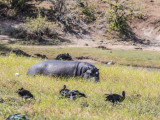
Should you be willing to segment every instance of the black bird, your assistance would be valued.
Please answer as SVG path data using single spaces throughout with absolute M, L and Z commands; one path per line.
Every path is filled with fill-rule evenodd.
M 23 88 L 20 89 L 19 88 L 17 92 L 19 96 L 25 99 L 25 100 L 29 98 L 33 98 L 33 96 L 30 91 L 26 90 Z
M 66 85 L 64 85 L 62 90 L 60 92 L 61 95 L 67 98 L 74 99 L 74 100 L 79 97 L 86 97 L 86 95 L 84 93 L 80 92 L 77 90 L 70 90 L 66 89 Z
M 81 8 L 82 6 L 82 8 L 86 6 L 83 4 L 85 3 L 81 2 L 79 4 Z
M 42 58 L 43 59 L 47 59 L 49 58 L 45 55 L 37 53 L 38 54 L 33 54 L 36 55 L 38 57 Z
M 67 97 L 68 93 L 70 90 L 66 89 L 66 85 L 64 85 L 62 90 L 60 90 L 60 94 L 63 96 Z
M 72 57 L 68 54 L 70 53 L 66 53 L 62 54 L 56 55 L 58 56 L 54 59 L 57 60 L 69 60 L 67 61 L 72 60 Z
M 122 102 L 125 98 L 125 91 L 122 91 L 122 96 L 121 96 L 117 94 L 104 94 L 107 95 L 106 100 L 107 101 L 109 101 L 113 103 L 114 105 L 115 101 L 117 105 L 118 102 Z
M 1 97 L 0 99 L 0 103 L 3 103 L 4 101 Z
M 71 90 L 68 92 L 70 99 L 74 99 L 74 100 L 79 97 L 80 98 L 81 97 L 85 97 L 86 99 L 86 95 L 84 93 L 80 92 L 77 90 Z
M 27 119 L 25 115 L 17 114 L 12 114 L 14 115 L 10 115 L 6 120 L 30 120 L 28 119 Z

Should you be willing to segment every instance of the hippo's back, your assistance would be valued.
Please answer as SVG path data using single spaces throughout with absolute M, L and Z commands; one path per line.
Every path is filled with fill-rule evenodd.
M 61 75 L 65 75 L 74 76 L 76 73 L 76 69 L 78 65 L 81 62 L 73 61 L 67 61 L 51 60 L 46 60 L 48 61 L 43 61 L 38 63 L 34 65 L 29 68 L 27 74 L 30 75 L 42 74 L 45 75 L 57 75 L 57 76 Z

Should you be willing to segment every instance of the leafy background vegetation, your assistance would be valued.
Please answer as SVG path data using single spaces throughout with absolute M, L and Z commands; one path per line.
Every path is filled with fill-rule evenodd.
M 133 31 L 130 27 L 129 23 L 132 22 L 132 18 L 136 17 L 140 19 L 143 15 L 143 7 L 139 7 L 134 1 L 129 1 L 113 0 L 114 1 L 102 0 L 102 2 L 109 8 L 105 11 L 101 11 L 99 7 L 96 6 L 88 1 L 84 0 L 79 0 L 75 1 L 69 0 L 49 0 L 50 5 L 46 8 L 36 6 L 45 0 L 40 0 L 35 3 L 31 0 L 4 0 L 0 3 L 2 7 L 1 9 L 3 16 L 24 22 L 24 24 L 16 27 L 13 26 L 6 32 L 13 37 L 20 38 L 26 41 L 32 41 L 29 43 L 33 44 L 35 41 L 48 44 L 48 40 L 53 42 L 57 39 L 57 36 L 61 36 L 61 33 L 69 33 L 77 37 L 81 37 L 86 34 L 89 34 L 90 32 L 89 28 L 85 27 L 87 25 L 91 25 L 95 23 L 105 17 L 106 25 L 105 23 L 107 33 L 110 37 L 113 36 L 117 36 L 121 39 L 135 39 Z M 48 36 L 46 33 L 49 31 Z

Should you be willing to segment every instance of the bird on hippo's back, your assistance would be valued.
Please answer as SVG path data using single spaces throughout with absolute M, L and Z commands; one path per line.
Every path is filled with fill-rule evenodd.
M 122 102 L 125 98 L 125 91 L 122 91 L 122 96 L 117 94 L 104 94 L 108 96 L 106 96 L 106 101 L 109 101 L 113 103 L 113 104 L 117 103 L 116 104 L 119 102 Z
M 25 100 L 29 98 L 33 98 L 33 96 L 30 91 L 26 90 L 23 88 L 19 89 L 18 88 L 17 92 L 19 96 L 25 99 Z

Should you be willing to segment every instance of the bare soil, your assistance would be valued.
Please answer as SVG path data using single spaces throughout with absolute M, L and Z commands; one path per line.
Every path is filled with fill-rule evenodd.
M 159 15 L 160 9 L 160 1 L 158 0 L 153 0 L 153 2 L 150 2 L 150 0 L 145 0 L 145 5 L 144 3 L 145 8 L 144 10 L 146 11 L 144 19 L 134 19 L 133 23 L 131 24 L 133 31 L 137 36 L 137 37 L 141 39 L 148 40 L 149 43 L 151 43 L 151 45 L 159 45 L 160 43 L 160 13 Z
M 131 24 L 133 31 L 136 35 L 138 38 L 149 42 L 146 44 L 142 44 L 130 42 L 121 41 L 114 39 L 115 40 L 110 40 L 105 37 L 107 36 L 104 36 L 106 27 L 102 19 L 96 20 L 98 21 L 91 24 L 90 24 L 86 27 L 90 32 L 90 34 L 83 35 L 83 33 L 80 38 L 79 38 L 71 34 L 64 34 L 65 39 L 70 39 L 71 43 L 62 43 L 62 45 L 56 46 L 33 46 L 35 47 L 42 48 L 40 47 L 54 48 L 73 47 L 93 47 L 104 46 L 110 49 L 134 49 L 145 50 L 156 51 L 160 52 L 160 47 L 159 49 L 160 43 L 160 13 L 159 15 L 160 7 L 160 1 L 158 0 L 152 0 L 155 2 L 150 2 L 150 0 L 143 0 L 142 2 L 145 7 L 146 11 L 144 19 L 134 19 L 132 23 Z M 3 43 L 6 43 L 19 40 L 21 39 L 10 38 L 12 37 L 3 34 L 4 31 L 11 26 L 16 26 L 20 24 L 21 24 L 21 22 L 5 19 L 0 19 L 0 26 L 1 30 L 0 41 L 3 41 Z M 106 9 L 106 5 L 100 2 L 96 5 L 102 10 Z M 44 2 L 40 4 L 40 8 L 41 7 L 45 6 L 46 8 L 48 6 L 48 2 L 46 3 Z M 29 47 L 31 46 L 27 46 L 21 45 L 24 47 Z

